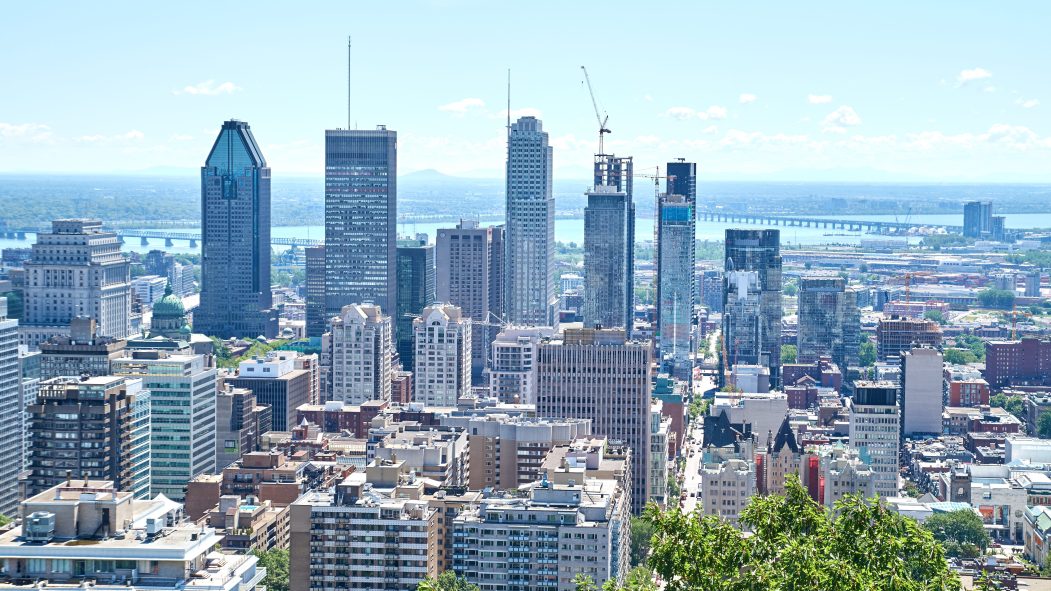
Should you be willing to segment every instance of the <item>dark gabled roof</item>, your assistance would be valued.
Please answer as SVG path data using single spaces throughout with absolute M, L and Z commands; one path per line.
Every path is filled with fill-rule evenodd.
M 732 445 L 736 446 L 741 439 L 748 439 L 752 435 L 750 423 L 736 424 L 731 423 L 724 409 L 718 416 L 705 415 L 704 420 L 704 427 L 703 446 L 723 447 Z
M 786 415 L 776 435 L 772 450 L 773 453 L 778 453 L 787 446 L 795 454 L 799 454 L 799 447 L 794 433 L 791 428 L 788 417 Z

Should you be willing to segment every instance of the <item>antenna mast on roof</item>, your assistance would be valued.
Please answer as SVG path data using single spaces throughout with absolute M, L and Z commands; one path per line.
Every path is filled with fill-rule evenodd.
M 352 119 L 351 110 L 351 36 L 348 34 L 347 45 L 347 124 L 347 130 L 351 129 L 351 123 Z

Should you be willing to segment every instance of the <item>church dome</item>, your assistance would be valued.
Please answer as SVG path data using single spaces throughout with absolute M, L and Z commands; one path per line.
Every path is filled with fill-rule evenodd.
M 181 299 L 177 296 L 173 294 L 170 283 L 168 284 L 165 291 L 165 295 L 161 299 L 154 303 L 152 311 L 154 318 L 179 318 L 185 316 L 185 309 Z

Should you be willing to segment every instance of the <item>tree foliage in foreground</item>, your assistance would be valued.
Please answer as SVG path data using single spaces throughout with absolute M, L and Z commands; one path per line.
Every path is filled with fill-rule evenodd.
M 467 581 L 466 578 L 459 576 L 453 571 L 445 571 L 436 578 L 429 577 L 421 582 L 417 585 L 417 591 L 479 591 L 479 587 Z
M 651 505 L 645 515 L 653 522 L 654 532 L 648 566 L 665 584 L 665 591 L 750 591 L 762 589 L 804 591 L 959 591 L 959 579 L 950 571 L 941 544 L 913 520 L 897 514 L 876 503 L 851 496 L 838 503 L 834 513 L 815 503 L 796 479 L 788 481 L 785 496 L 754 497 L 743 512 L 742 523 L 752 532 L 749 536 L 717 517 L 683 513 L 675 507 L 664 512 Z M 647 591 L 654 588 L 652 581 L 628 581 L 624 587 L 604 586 L 603 591 Z
M 276 548 L 263 552 L 253 552 L 258 558 L 260 567 L 266 568 L 267 573 L 263 583 L 266 587 L 268 591 L 289 591 L 289 552 L 287 549 Z
M 935 538 L 942 543 L 948 555 L 955 556 L 974 557 L 987 548 L 991 540 L 981 518 L 973 511 L 969 509 L 935 514 L 926 519 L 923 525 L 924 529 L 930 531 Z

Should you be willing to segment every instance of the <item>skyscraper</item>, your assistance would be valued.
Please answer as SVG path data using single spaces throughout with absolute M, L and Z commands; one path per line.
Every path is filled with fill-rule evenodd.
M 964 204 L 964 217 L 963 230 L 964 236 L 978 238 L 984 237 L 989 238 L 993 230 L 992 209 L 992 202 L 971 201 Z
M 851 446 L 857 449 L 860 458 L 872 468 L 876 492 L 882 498 L 897 496 L 898 490 L 900 433 L 899 435 L 900 415 L 897 400 L 897 388 L 894 383 L 858 381 L 855 385 L 855 393 L 850 402 L 849 441 Z
M 927 347 L 916 347 L 902 353 L 901 360 L 901 415 L 902 436 L 907 437 L 917 435 L 940 435 L 942 431 L 942 414 L 944 410 L 943 395 L 943 356 L 938 350 Z
M 338 315 L 344 306 L 352 304 L 375 303 L 385 310 L 396 310 L 397 133 L 379 125 L 376 130 L 326 130 L 325 135 L 325 307 L 328 317 Z
M 320 337 L 327 329 L 327 323 L 330 318 L 326 312 L 325 305 L 325 246 L 321 246 L 304 248 L 305 260 L 305 294 L 306 316 L 306 331 L 308 337 Z
M 414 357 L 415 362 L 413 379 L 414 391 L 413 400 L 429 406 L 456 407 L 457 399 L 471 392 L 471 319 L 465 316 L 457 306 L 442 303 L 429 306 L 413 322 L 415 348 Z
M 19 499 L 18 490 L 18 477 L 23 464 L 23 425 L 25 408 L 22 404 L 22 379 L 20 366 L 18 336 L 18 321 L 7 317 L 7 299 L 0 297 L 0 514 L 12 517 L 16 514 Z
M 592 419 L 592 434 L 623 442 L 632 449 L 632 496 L 633 511 L 638 514 L 648 501 L 650 490 L 651 436 L 650 420 L 651 400 L 650 366 L 652 362 L 652 347 L 649 341 L 628 340 L 623 330 L 600 330 L 586 329 L 566 329 L 563 335 L 541 342 L 538 350 L 536 407 L 538 416 L 555 419 L 570 418 Z
M 435 254 L 436 266 L 436 295 L 438 301 L 447 302 L 460 307 L 464 314 L 472 319 L 472 384 L 483 385 L 484 372 L 488 366 L 489 348 L 499 328 L 497 324 L 502 317 L 504 294 L 501 288 L 503 283 L 503 226 L 479 227 L 477 221 L 462 220 L 455 229 L 438 229 Z
M 231 120 L 224 123 L 201 171 L 202 219 L 202 280 L 200 306 L 194 315 L 194 331 L 223 338 L 238 337 L 276 336 L 278 328 L 277 313 L 273 310 L 270 288 L 271 249 L 270 236 L 270 171 L 247 122 Z
M 411 371 L 414 367 L 414 349 L 413 316 L 422 313 L 423 309 L 436 301 L 435 246 L 426 244 L 425 234 L 422 238 L 399 240 L 397 248 L 397 304 L 394 322 L 396 347 L 401 366 L 405 370 Z
M 696 163 L 688 162 L 681 159 L 677 161 L 667 163 L 666 170 L 667 182 L 666 193 L 685 196 L 692 204 L 696 205 Z
M 19 329 L 20 342 L 32 349 L 42 341 L 53 336 L 69 334 L 71 320 L 78 316 L 88 316 L 97 322 L 98 335 L 125 339 L 131 332 L 130 262 L 121 252 L 119 238 L 115 233 L 103 230 L 101 221 L 82 219 L 53 220 L 51 232 L 38 234 L 29 260 L 25 261 L 24 311 Z
M 763 365 L 769 367 L 772 389 L 780 386 L 780 351 L 782 312 L 782 266 L 779 243 L 779 230 L 726 229 L 725 234 L 725 260 L 723 335 L 726 350 L 730 358 L 723 363 L 733 363 Z M 732 271 L 752 271 L 756 273 L 758 302 L 758 326 L 736 320 L 728 307 L 733 279 Z M 736 342 L 746 342 L 744 334 L 737 333 L 746 330 L 754 332 L 757 340 L 753 349 L 738 348 Z M 742 296 L 739 290 L 736 295 Z
M 594 187 L 587 194 L 587 205 L 585 209 L 584 264 L 585 285 L 583 318 L 585 326 L 606 328 L 621 327 L 630 335 L 632 329 L 634 305 L 634 233 L 635 211 L 632 196 L 632 158 L 616 158 L 612 155 L 596 155 L 594 170 Z
M 662 361 L 670 369 L 683 369 L 690 375 L 689 355 L 692 350 L 692 319 L 695 300 L 695 205 L 684 195 L 666 194 L 658 198 L 657 225 L 657 309 L 658 339 Z M 679 375 L 683 371 L 673 371 Z
M 797 348 L 799 363 L 812 363 L 824 356 L 829 356 L 842 370 L 857 365 L 860 334 L 860 312 L 857 305 L 856 292 L 846 287 L 846 280 L 839 276 L 823 275 L 808 275 L 801 278 L 799 283 Z
M 390 400 L 391 395 L 393 344 L 393 324 L 390 317 L 382 313 L 381 309 L 373 304 L 345 306 L 341 315 L 332 320 L 332 400 L 340 401 L 357 406 L 369 400 Z
M 522 325 L 550 325 L 557 302 L 554 285 L 554 200 L 552 194 L 552 149 L 548 144 L 548 134 L 543 131 L 541 121 L 530 115 L 512 124 L 509 131 L 506 176 L 506 209 L 505 264 L 506 316 L 510 323 Z

